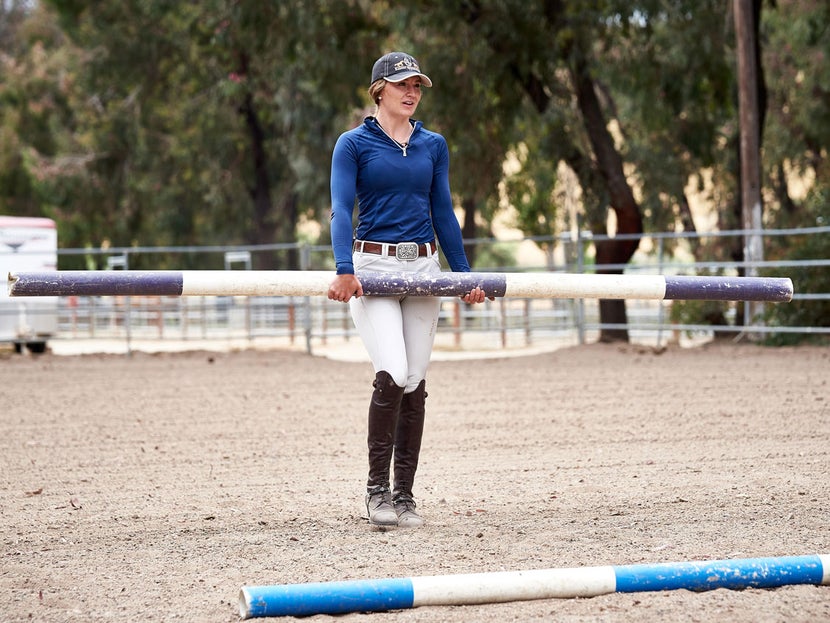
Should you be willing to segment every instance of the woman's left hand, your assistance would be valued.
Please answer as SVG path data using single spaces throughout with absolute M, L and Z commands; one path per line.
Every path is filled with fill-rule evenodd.
M 478 286 L 460 298 L 467 304 L 483 303 L 486 298 L 492 301 L 495 297 L 488 297 L 483 289 L 479 286 Z

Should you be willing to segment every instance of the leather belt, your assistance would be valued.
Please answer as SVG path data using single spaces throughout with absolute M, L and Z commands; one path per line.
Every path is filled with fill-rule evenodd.
M 369 241 L 355 240 L 353 247 L 354 251 L 379 255 L 384 255 L 393 256 L 403 260 L 412 259 L 419 257 L 429 257 L 436 253 L 437 248 L 434 242 L 418 244 L 409 242 L 396 244 L 371 242 Z

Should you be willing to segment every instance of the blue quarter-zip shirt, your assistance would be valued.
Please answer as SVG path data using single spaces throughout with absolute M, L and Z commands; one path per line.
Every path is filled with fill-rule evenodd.
M 436 237 L 451 269 L 456 272 L 469 272 L 470 268 L 463 247 L 461 232 L 453 210 L 449 181 L 449 153 L 446 141 L 440 134 L 424 129 L 420 121 L 414 121 L 414 129 L 405 151 L 383 132 L 373 117 L 367 117 L 360 126 L 341 135 L 335 145 L 332 158 L 331 187 L 332 206 L 331 219 L 332 246 L 338 274 L 354 273 L 352 250 L 354 239 L 391 243 L 406 242 L 427 243 Z M 353 215 L 356 198 L 358 209 L 357 227 L 353 231 Z

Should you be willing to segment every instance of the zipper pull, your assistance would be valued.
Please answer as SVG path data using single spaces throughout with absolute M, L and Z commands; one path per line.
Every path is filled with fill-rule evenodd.
M 401 147 L 403 153 L 403 157 L 406 157 L 407 155 L 407 149 L 408 145 L 405 145 Z

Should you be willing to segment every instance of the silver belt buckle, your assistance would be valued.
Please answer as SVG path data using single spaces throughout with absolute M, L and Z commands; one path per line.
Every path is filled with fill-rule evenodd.
M 396 244 L 395 256 L 398 260 L 407 261 L 417 259 L 419 255 L 419 247 L 418 243 L 412 242 L 405 242 Z

